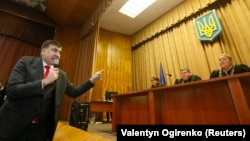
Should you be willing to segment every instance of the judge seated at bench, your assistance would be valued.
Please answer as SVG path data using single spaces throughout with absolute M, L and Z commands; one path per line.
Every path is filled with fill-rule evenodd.
M 212 71 L 210 75 L 210 78 L 214 78 L 219 77 L 232 75 L 246 72 L 250 72 L 250 67 L 244 64 L 234 64 L 233 61 L 232 57 L 228 54 L 223 54 L 219 55 L 218 59 L 218 63 L 220 67 L 221 68 Z
M 163 86 L 160 82 L 160 79 L 157 77 L 152 77 L 151 80 L 151 88 L 155 88 Z
M 180 72 L 181 78 L 180 79 L 176 79 L 175 84 L 179 84 L 195 81 L 202 80 L 200 76 L 192 74 L 189 68 L 182 68 L 181 70 L 180 68 Z

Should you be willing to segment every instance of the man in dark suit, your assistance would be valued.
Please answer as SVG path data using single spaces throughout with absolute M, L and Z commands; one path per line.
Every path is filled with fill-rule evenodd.
M 94 86 L 94 82 L 100 79 L 103 72 L 103 70 L 97 72 L 88 80 L 78 86 L 74 86 L 70 81 L 68 81 L 66 73 L 62 70 L 54 66 L 55 60 L 59 60 L 62 46 L 57 40 L 46 40 L 41 47 L 41 57 L 22 57 L 17 63 L 10 75 L 7 85 L 7 98 L 0 110 L 0 141 L 52 141 L 57 124 L 59 114 L 64 95 L 65 94 L 74 98 L 83 94 Z M 44 76 L 44 71 L 48 71 L 47 76 Z M 44 66 L 48 66 L 48 70 L 44 70 Z
M 201 77 L 197 75 L 192 74 L 189 68 L 182 68 L 184 69 L 180 69 L 181 78 L 180 79 L 176 79 L 175 84 L 180 84 L 189 82 L 201 80 Z

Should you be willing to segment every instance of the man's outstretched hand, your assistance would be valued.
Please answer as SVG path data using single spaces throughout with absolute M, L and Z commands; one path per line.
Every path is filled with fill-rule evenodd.
M 102 75 L 104 71 L 105 70 L 101 70 L 97 72 L 90 78 L 91 83 L 92 82 L 93 83 L 98 80 L 101 80 L 102 79 Z

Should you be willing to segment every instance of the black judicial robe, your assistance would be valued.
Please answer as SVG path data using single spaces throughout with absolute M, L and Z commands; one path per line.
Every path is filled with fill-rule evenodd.
M 181 79 L 177 79 L 175 80 L 175 84 L 180 84 L 194 81 L 202 80 L 201 77 L 200 77 L 196 75 L 191 75 L 189 79 L 184 81 L 181 77 Z
M 234 65 L 231 69 L 226 72 L 222 71 L 221 70 L 222 69 L 219 69 L 212 71 L 211 75 L 210 73 L 210 78 L 215 78 L 220 76 L 220 71 L 221 71 L 221 76 L 225 76 L 234 74 L 238 74 L 246 72 L 250 72 L 250 67 L 246 66 L 248 65 L 242 64 L 237 64 L 239 65 Z

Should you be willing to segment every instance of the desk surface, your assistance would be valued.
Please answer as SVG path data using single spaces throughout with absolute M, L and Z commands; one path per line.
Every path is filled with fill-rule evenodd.
M 113 104 L 113 102 L 103 101 L 91 101 L 90 104 L 90 111 L 93 112 L 112 112 Z

